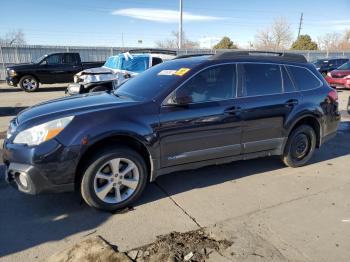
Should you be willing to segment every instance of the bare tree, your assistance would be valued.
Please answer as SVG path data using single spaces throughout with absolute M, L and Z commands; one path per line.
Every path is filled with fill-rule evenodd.
M 26 43 L 23 31 L 20 29 L 19 29 L 7 33 L 4 37 L 0 37 L 0 44 L 7 45 L 15 45 L 26 44 Z
M 175 31 L 173 31 L 171 32 L 172 38 L 170 39 L 168 39 L 156 41 L 156 46 L 160 48 L 172 48 L 177 49 L 179 48 L 178 44 L 179 36 L 179 32 Z M 199 48 L 199 43 L 194 41 L 188 40 L 184 32 L 182 35 L 183 38 L 182 43 L 182 48 L 188 49 Z
M 278 18 L 273 22 L 271 26 L 263 30 L 258 31 L 255 37 L 255 46 L 257 49 L 272 50 L 280 50 L 287 49 L 290 47 L 292 40 L 292 35 L 291 26 L 285 18 Z
M 323 36 L 319 37 L 318 38 L 318 42 L 321 49 L 321 50 L 334 51 L 339 50 L 342 39 L 342 38 L 341 34 L 334 32 L 330 33 L 328 33 Z

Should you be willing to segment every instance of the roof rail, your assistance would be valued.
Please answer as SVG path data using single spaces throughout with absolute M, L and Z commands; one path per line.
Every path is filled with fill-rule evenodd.
M 131 49 L 126 52 L 133 53 L 153 53 L 164 54 L 177 55 L 177 52 L 173 50 L 164 49 L 150 48 L 142 48 L 138 49 Z
M 201 53 L 197 54 L 189 54 L 177 56 L 176 58 L 173 59 L 177 59 L 188 58 L 193 57 L 206 56 L 215 55 L 212 53 Z
M 274 60 L 292 62 L 298 62 L 305 63 L 307 62 L 306 58 L 302 55 L 298 54 L 282 52 L 260 51 L 228 51 L 230 52 L 225 52 L 217 54 L 209 58 L 210 59 L 214 60 L 225 59 L 246 58 L 247 57 L 258 57 Z

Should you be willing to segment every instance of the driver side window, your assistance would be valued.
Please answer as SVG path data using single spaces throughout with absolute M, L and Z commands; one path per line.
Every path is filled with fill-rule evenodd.
M 233 64 L 229 64 L 227 65 L 222 65 L 211 67 L 199 73 L 193 77 L 186 83 L 176 91 L 176 98 L 180 100 L 185 100 L 194 103 L 208 102 L 212 101 L 225 100 L 230 99 L 235 97 L 236 91 L 236 66 Z
M 49 66 L 50 65 L 62 64 L 62 56 L 58 54 L 54 55 L 52 55 L 46 58 L 46 62 Z

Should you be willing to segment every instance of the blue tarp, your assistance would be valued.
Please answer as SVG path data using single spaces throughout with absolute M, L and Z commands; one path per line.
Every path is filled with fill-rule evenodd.
M 109 57 L 105 63 L 104 66 L 112 69 L 116 69 L 125 70 L 133 72 L 140 73 L 148 69 L 149 67 L 149 59 L 150 59 L 149 55 L 132 55 L 133 59 L 127 56 L 126 57 L 122 54 L 119 55 L 110 57 Z

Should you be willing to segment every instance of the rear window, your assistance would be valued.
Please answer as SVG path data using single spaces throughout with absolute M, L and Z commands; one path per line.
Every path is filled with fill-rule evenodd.
M 255 96 L 262 95 L 277 94 L 282 93 L 282 82 L 280 66 L 272 64 L 250 64 L 242 64 L 243 83 L 242 81 L 243 87 L 243 96 Z
M 309 70 L 305 68 L 301 67 L 292 66 L 288 66 L 288 69 L 292 76 L 295 84 L 298 89 L 301 90 L 308 90 L 317 88 L 321 86 L 322 82 Z

